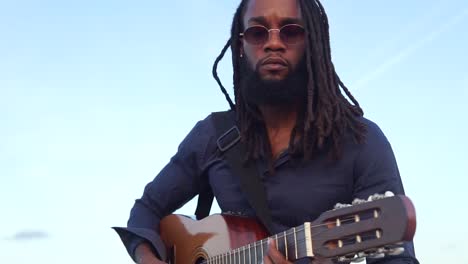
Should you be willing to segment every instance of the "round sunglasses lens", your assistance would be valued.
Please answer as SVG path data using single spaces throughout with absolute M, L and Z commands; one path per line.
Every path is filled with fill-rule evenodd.
M 298 25 L 287 25 L 282 28 L 281 27 L 280 33 L 281 39 L 286 43 L 290 44 L 294 44 L 303 41 L 305 33 L 304 28 Z
M 267 29 L 263 27 L 258 26 L 255 26 L 248 28 L 244 33 L 245 40 L 249 43 L 254 44 L 254 45 L 263 43 L 267 41 L 268 37 L 269 34 Z

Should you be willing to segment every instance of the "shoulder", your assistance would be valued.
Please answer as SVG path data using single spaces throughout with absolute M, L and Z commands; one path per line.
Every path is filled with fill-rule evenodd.
M 394 159 L 393 151 L 390 143 L 386 136 L 380 127 L 375 122 L 363 117 L 359 120 L 365 125 L 366 131 L 364 141 L 360 144 L 357 145 L 357 151 L 356 153 L 359 160 L 367 162 L 373 160 L 383 160 Z
M 192 137 L 204 138 L 205 137 L 216 137 L 218 133 L 216 123 L 222 122 L 226 122 L 231 128 L 235 123 L 235 113 L 232 111 L 223 111 L 221 112 L 214 112 L 210 114 L 204 119 L 197 122 L 194 127 L 189 134 L 190 136 L 192 133 Z
M 364 125 L 366 129 L 366 133 L 365 137 L 364 146 L 369 147 L 378 147 L 380 146 L 389 144 L 387 138 L 382 130 L 376 123 L 369 119 L 362 117 L 361 116 L 360 121 Z
M 354 196 L 363 199 L 375 193 L 383 193 L 387 191 L 391 191 L 396 194 L 400 194 L 404 193 L 403 187 L 401 181 L 397 162 L 391 146 L 389 142 L 379 126 L 375 123 L 362 117 L 362 122 L 366 125 L 367 131 L 365 141 L 359 146 L 354 159 L 354 167 L 353 172 L 355 181 L 354 184 Z
M 234 125 L 235 121 L 235 116 L 234 112 L 230 111 L 226 111 L 222 112 L 215 112 L 210 114 L 203 119 L 198 121 L 185 138 L 179 146 L 179 150 L 187 150 L 192 152 L 196 152 L 201 159 L 204 160 L 209 156 L 216 151 L 217 146 L 216 143 L 219 133 L 216 128 L 215 123 L 222 119 Z
M 358 144 L 350 132 L 346 136 L 344 154 L 349 156 L 358 158 L 358 160 L 370 160 L 379 157 L 382 153 L 386 152 L 391 151 L 391 146 L 387 138 L 381 128 L 373 121 L 363 117 L 361 117 L 357 120 L 364 125 L 366 133 L 365 133 L 363 141 Z

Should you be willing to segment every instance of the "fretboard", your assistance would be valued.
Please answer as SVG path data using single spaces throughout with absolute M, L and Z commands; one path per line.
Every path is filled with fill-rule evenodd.
M 311 228 L 310 222 L 302 225 L 285 231 L 270 237 L 244 246 L 230 251 L 223 254 L 211 257 L 202 263 L 211 264 L 253 264 L 262 263 L 264 255 L 267 255 L 268 245 L 268 239 L 271 238 L 276 242 L 277 249 L 286 257 L 286 259 L 291 261 L 306 257 L 313 257 L 312 247 Z

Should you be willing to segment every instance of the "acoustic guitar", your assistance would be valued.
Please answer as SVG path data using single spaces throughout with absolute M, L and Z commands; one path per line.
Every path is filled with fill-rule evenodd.
M 275 235 L 269 237 L 265 228 L 255 219 L 230 215 L 213 215 L 198 221 L 182 215 L 169 215 L 161 220 L 161 236 L 167 248 L 168 257 L 165 261 L 171 264 L 249 264 L 262 263 L 263 257 L 267 254 L 268 238 L 274 239 L 278 250 L 290 261 L 305 258 L 313 259 L 317 257 L 342 261 L 358 261 L 366 257 L 376 258 L 388 255 L 396 255 L 402 253 L 404 249 L 400 242 L 412 240 L 416 229 L 416 219 L 414 206 L 408 197 L 401 195 L 394 196 L 390 193 L 386 195 L 373 195 L 367 200 L 355 200 L 352 205 L 336 204 L 335 209 L 322 213 L 314 222 L 308 222 Z

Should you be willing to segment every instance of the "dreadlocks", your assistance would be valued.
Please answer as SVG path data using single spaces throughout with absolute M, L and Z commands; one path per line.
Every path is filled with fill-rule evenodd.
M 289 146 L 293 157 L 302 157 L 308 159 L 318 152 L 326 149 L 333 159 L 338 159 L 341 155 L 342 145 L 346 132 L 351 132 L 353 140 L 360 143 L 364 140 L 366 132 L 365 126 L 358 119 L 363 116 L 363 112 L 359 104 L 342 82 L 335 71 L 331 58 L 329 28 L 327 16 L 323 7 L 319 0 L 297 0 L 300 5 L 306 31 L 305 48 L 305 58 L 308 76 L 307 85 L 307 98 L 303 113 L 298 113 L 299 117 L 291 134 Z M 213 65 L 213 75 L 230 105 L 236 112 L 241 132 L 241 136 L 247 147 L 247 160 L 256 160 L 264 153 L 271 157 L 271 150 L 268 141 L 264 124 L 244 100 L 242 95 L 240 70 L 241 65 L 240 50 L 241 41 L 239 36 L 244 30 L 242 19 L 248 0 L 242 0 L 234 16 L 231 31 L 231 36 Z M 224 56 L 229 47 L 231 46 L 233 70 L 233 78 L 235 101 L 235 106 L 221 83 L 217 74 L 217 67 L 219 62 Z M 342 90 L 351 101 L 351 102 L 342 94 Z M 299 139 L 295 140 L 297 134 Z

